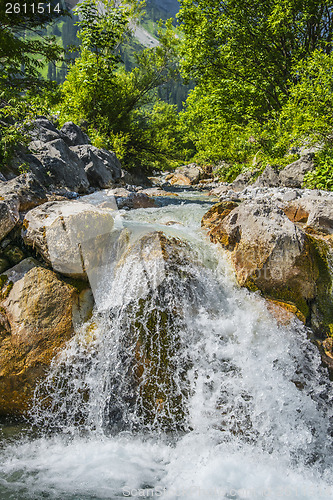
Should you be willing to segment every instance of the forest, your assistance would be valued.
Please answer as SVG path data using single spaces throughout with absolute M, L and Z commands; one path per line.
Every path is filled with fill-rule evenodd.
M 333 107 L 332 2 L 311 0 L 270 0 L 266 1 L 228 0 L 180 0 L 180 12 L 172 19 L 156 20 L 163 13 L 156 7 L 133 0 L 123 5 L 116 0 L 84 0 L 71 12 L 53 0 L 48 8 L 39 13 L 22 7 L 25 2 L 18 2 L 16 12 L 0 7 L 0 171 L 7 168 L 16 150 L 29 142 L 29 123 L 35 116 L 48 116 L 59 125 L 71 120 L 85 129 L 95 146 L 113 150 L 127 170 L 140 169 L 147 172 L 166 170 L 191 162 L 213 166 L 222 181 L 232 181 L 241 171 L 254 170 L 258 176 L 268 164 L 280 169 L 298 158 L 302 147 L 320 146 L 315 156 L 316 170 L 306 175 L 305 187 L 333 190 Z M 143 19 L 156 25 L 157 46 L 141 48 L 133 37 L 134 26 Z

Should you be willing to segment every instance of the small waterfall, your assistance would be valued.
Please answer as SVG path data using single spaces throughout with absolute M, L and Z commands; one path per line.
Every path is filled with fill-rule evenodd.
M 36 425 L 50 432 L 49 436 L 12 450 L 10 454 L 27 453 L 32 463 L 24 469 L 22 483 L 26 484 L 27 469 L 39 479 L 41 486 L 32 487 L 33 493 L 44 491 L 66 498 L 121 498 L 125 496 L 162 496 L 169 499 L 216 498 L 287 498 L 294 492 L 293 498 L 314 499 L 313 491 L 320 492 L 319 498 L 331 498 L 333 407 L 331 384 L 316 347 L 310 342 L 306 328 L 296 319 L 287 326 L 279 325 L 269 312 L 263 299 L 236 286 L 225 258 L 197 229 L 205 207 L 193 205 L 144 210 L 124 216 L 124 231 L 131 233 L 131 225 L 147 223 L 148 231 L 139 231 L 134 239 L 129 238 L 108 270 L 104 270 L 100 283 L 99 304 L 91 320 L 83 325 L 58 358 L 54 360 L 47 378 L 38 388 L 32 416 Z M 50 452 L 61 461 L 61 456 L 66 455 L 66 467 L 46 457 Z M 71 487 L 70 480 L 78 469 L 81 483 Z M 43 456 L 47 463 L 47 473 L 39 470 L 37 464 Z M 17 459 L 13 470 L 10 460 L 4 461 L 6 471 L 17 470 Z M 287 488 L 288 495 L 281 496 L 281 487 Z M 97 477 L 91 475 L 90 468 L 95 466 Z M 176 224 L 164 225 L 175 220 Z

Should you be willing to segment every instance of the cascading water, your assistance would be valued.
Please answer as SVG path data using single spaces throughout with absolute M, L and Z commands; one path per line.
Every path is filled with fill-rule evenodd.
M 183 204 L 175 203 L 156 209 L 141 209 L 123 214 L 123 249 L 103 271 L 96 289 L 97 307 L 92 319 L 81 327 L 66 349 L 53 363 L 47 379 L 38 387 L 32 418 L 42 434 L 2 443 L 0 473 L 0 497 L 6 499 L 53 498 L 76 499 L 140 497 L 147 498 L 161 497 L 169 499 L 259 498 L 276 499 L 281 498 L 328 499 L 333 497 L 332 474 L 332 436 L 333 414 L 331 385 L 316 348 L 309 342 L 306 329 L 296 320 L 288 326 L 279 326 L 267 310 L 265 303 L 260 297 L 237 287 L 225 257 L 210 244 L 200 229 L 200 219 L 209 206 L 197 197 L 188 195 Z

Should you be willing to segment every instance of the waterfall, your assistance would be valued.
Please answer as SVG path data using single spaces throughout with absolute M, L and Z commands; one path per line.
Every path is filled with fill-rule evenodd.
M 163 208 L 140 210 L 124 214 L 122 232 L 129 236 L 114 262 L 104 269 L 96 290 L 99 300 L 92 318 L 78 330 L 64 351 L 53 362 L 47 378 L 38 386 L 32 418 L 43 434 L 6 447 L 3 452 L 0 474 L 0 493 L 6 498 L 34 498 L 44 492 L 47 498 L 89 498 L 160 497 L 172 499 L 249 498 L 332 498 L 331 473 L 333 409 L 331 383 L 305 327 L 296 318 L 288 326 L 279 324 L 270 314 L 262 297 L 237 287 L 225 255 L 210 243 L 199 227 L 201 217 L 208 205 L 194 197 L 189 204 L 166 204 Z

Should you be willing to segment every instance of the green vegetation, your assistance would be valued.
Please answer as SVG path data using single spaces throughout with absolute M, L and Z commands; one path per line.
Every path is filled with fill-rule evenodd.
M 20 58 L 16 49 L 6 51 L 6 60 L 1 69 L 0 88 L 4 104 L 1 109 L 2 120 L 6 116 L 0 149 L 2 164 L 8 162 L 14 145 L 21 140 L 19 122 L 36 114 L 58 114 L 60 124 L 68 120 L 84 124 L 95 145 L 115 150 L 125 168 L 150 170 L 170 167 L 190 161 L 218 165 L 221 178 L 230 181 L 243 171 L 254 169 L 261 171 L 268 164 L 282 168 L 295 159 L 300 147 L 316 144 L 323 148 L 316 158 L 317 170 L 306 177 L 306 186 L 333 189 L 332 155 L 333 102 L 332 5 L 329 1 L 305 0 L 270 0 L 265 2 L 236 0 L 182 0 L 177 27 L 175 19 L 158 24 L 158 18 L 166 15 L 154 0 L 147 0 L 146 6 L 133 0 L 120 7 L 115 0 L 103 0 L 103 11 L 94 0 L 85 0 L 79 5 L 80 17 L 55 16 L 55 24 L 44 24 L 50 19 L 43 19 L 45 36 L 49 36 L 46 49 L 43 39 L 21 37 L 31 22 L 30 17 L 19 16 L 14 27 L 5 17 L 8 47 L 14 46 L 16 39 L 24 55 Z M 139 16 L 145 28 L 158 37 L 160 45 L 144 50 L 133 38 L 130 27 Z M 12 94 L 13 80 L 18 81 L 19 92 Z M 0 57 L 4 52 L 5 39 L 0 39 Z M 32 30 L 42 27 L 35 20 Z M 43 71 L 44 80 L 41 85 L 39 71 Z M 66 59 L 60 55 L 63 49 L 67 50 Z

